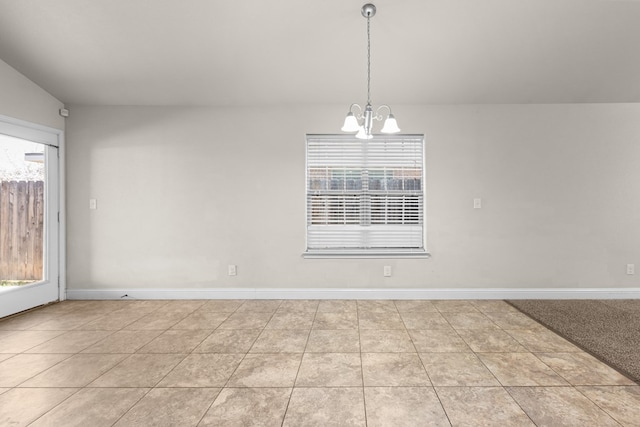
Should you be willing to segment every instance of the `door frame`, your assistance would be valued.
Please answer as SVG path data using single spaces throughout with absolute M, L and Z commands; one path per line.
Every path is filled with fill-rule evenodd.
M 49 242 L 49 237 L 45 235 L 46 243 L 45 251 L 49 250 L 50 243 L 57 251 L 57 277 L 49 277 L 50 282 L 58 281 L 57 291 L 54 299 L 52 293 L 47 297 L 48 301 L 34 297 L 37 293 L 38 284 L 19 290 L 24 297 L 17 298 L 16 306 L 8 312 L 6 307 L 0 310 L 0 317 L 15 313 L 40 305 L 55 301 L 62 301 L 66 299 L 66 246 L 65 195 L 65 148 L 64 131 L 59 129 L 41 125 L 7 116 L 0 115 L 0 133 L 5 135 L 39 143 L 55 148 L 48 150 L 50 158 L 51 153 L 57 151 L 57 198 L 53 200 L 48 200 L 49 206 L 53 205 L 57 208 L 58 224 L 57 242 Z M 56 213 L 49 210 L 47 214 L 55 218 Z M 46 269 L 50 268 L 51 260 L 45 259 L 47 264 Z M 37 301 L 35 306 L 26 301 Z M 48 190 L 46 197 L 51 197 Z

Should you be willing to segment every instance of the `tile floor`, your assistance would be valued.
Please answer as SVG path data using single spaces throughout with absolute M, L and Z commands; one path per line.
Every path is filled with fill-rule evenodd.
M 501 301 L 460 301 L 246 300 L 156 301 L 127 300 L 123 301 L 66 301 L 0 321 L 0 425 L 65 426 L 370 426 L 599 426 L 640 425 L 640 387 Z

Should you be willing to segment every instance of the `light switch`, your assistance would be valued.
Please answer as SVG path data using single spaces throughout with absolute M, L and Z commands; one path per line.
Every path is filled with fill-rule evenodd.
M 228 275 L 231 276 L 236 276 L 237 274 L 237 266 L 235 265 L 228 265 Z
M 474 210 L 475 209 L 481 209 L 482 207 L 482 199 L 480 198 L 474 198 L 473 203 Z
M 97 208 L 97 199 L 89 199 L 89 209 L 92 210 L 96 210 Z

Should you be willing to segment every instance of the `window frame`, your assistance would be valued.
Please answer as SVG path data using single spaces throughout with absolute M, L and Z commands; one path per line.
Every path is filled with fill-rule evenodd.
M 333 134 L 307 134 L 305 140 L 305 252 L 301 255 L 305 258 L 426 258 L 430 257 L 426 247 L 426 196 L 425 173 L 425 147 L 424 134 L 374 135 L 372 140 L 356 140 L 355 135 Z M 316 142 L 322 140 L 340 142 L 355 142 L 362 143 L 368 141 L 378 142 L 388 140 L 410 140 L 415 143 L 418 139 L 421 146 L 420 161 L 420 187 L 418 195 L 421 196 L 421 221 L 414 225 L 420 228 L 421 247 L 364 247 L 350 248 L 344 247 L 310 248 L 309 243 L 311 214 L 310 200 L 312 196 L 310 183 L 309 146 L 310 142 Z M 404 200 L 416 194 L 415 189 L 411 189 L 414 193 L 406 192 L 393 195 L 393 197 L 398 196 Z M 363 227 L 362 220 L 356 224 L 335 225 L 345 227 L 345 231 L 350 228 L 356 229 Z M 375 189 L 369 190 L 357 189 L 353 192 L 364 191 L 367 197 L 376 196 Z M 374 218 L 369 205 L 368 218 L 370 222 Z M 393 224 L 385 223 L 384 225 L 389 229 L 393 229 Z M 345 165 L 345 178 L 350 169 Z M 343 194 L 348 193 L 349 189 L 343 189 Z M 407 224 L 398 224 L 399 229 Z M 371 167 L 372 171 L 377 172 L 375 167 Z M 406 220 L 407 217 L 405 213 L 402 218 Z M 391 230 L 391 234 L 399 232 Z M 368 174 L 368 170 L 362 174 Z

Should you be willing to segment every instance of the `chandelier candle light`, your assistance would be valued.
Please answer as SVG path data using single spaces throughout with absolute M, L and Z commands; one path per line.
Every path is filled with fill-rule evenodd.
M 401 132 L 394 116 L 391 112 L 391 108 L 387 105 L 382 105 L 377 108 L 375 112 L 371 104 L 370 93 L 371 71 L 371 48 L 370 25 L 370 19 L 376 14 L 376 7 L 372 4 L 365 4 L 361 10 L 362 15 L 367 19 L 367 103 L 364 109 L 357 103 L 352 104 L 346 117 L 342 129 L 343 132 L 357 132 L 356 138 L 363 139 L 373 139 L 372 132 L 373 120 L 381 121 L 385 119 L 383 127 L 381 133 L 396 133 Z M 380 111 L 388 110 L 386 118 Z M 354 113 L 354 108 L 358 109 L 357 113 Z

